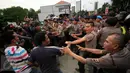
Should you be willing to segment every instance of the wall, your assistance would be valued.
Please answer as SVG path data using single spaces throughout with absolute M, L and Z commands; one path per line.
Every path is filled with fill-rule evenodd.
M 42 6 L 40 7 L 41 13 L 38 14 L 39 20 L 40 21 L 44 21 L 42 20 L 46 19 L 47 16 L 51 14 L 53 14 L 57 16 L 61 14 L 66 14 L 64 13 L 71 14 L 69 12 L 69 8 L 64 10 L 64 8 L 62 12 L 59 12 L 59 8 L 62 8 L 64 6 L 62 5 L 50 5 L 48 6 Z M 66 10 L 66 11 L 65 12 L 65 10 Z
M 80 10 L 80 1 L 76 1 L 76 12 L 79 12 Z

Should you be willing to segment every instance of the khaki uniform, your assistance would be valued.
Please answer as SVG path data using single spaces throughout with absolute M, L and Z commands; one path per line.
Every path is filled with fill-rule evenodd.
M 88 48 L 96 48 L 97 42 L 97 37 L 95 36 L 97 36 L 96 32 L 92 31 L 92 32 L 85 35 L 84 38 L 86 39 L 85 43 L 85 47 Z M 93 70 L 93 66 L 87 65 L 85 65 L 86 69 L 84 70 L 88 73 L 93 73 L 94 69 Z M 94 57 L 95 55 L 91 53 L 85 52 L 84 51 L 84 55 L 87 55 L 87 57 Z
M 59 33 L 59 37 L 64 37 L 65 36 L 64 29 L 62 25 L 59 25 L 57 29 L 58 33 Z
M 67 26 L 67 28 L 69 31 L 69 35 L 73 34 L 77 34 L 80 33 L 81 29 L 80 31 L 80 25 L 79 24 L 73 25 L 75 24 L 71 24 Z
M 95 28 L 94 29 L 96 32 L 101 29 L 102 25 L 101 22 L 94 22 Z
M 90 65 L 95 66 L 99 68 L 113 69 L 117 70 L 118 69 L 122 70 L 120 69 L 130 69 L 130 63 L 129 65 L 130 59 L 130 51 L 128 49 L 124 48 L 124 49 L 112 55 L 109 54 L 111 53 L 109 53 L 105 55 L 100 58 L 87 58 L 86 60 L 88 65 Z
M 86 38 L 85 45 L 86 48 L 96 48 L 96 47 L 97 41 L 96 43 L 97 39 L 97 36 L 96 38 L 97 34 L 97 33 L 93 31 L 90 33 L 85 35 L 84 38 Z
M 102 47 L 103 45 L 103 44 L 106 39 L 109 35 L 113 33 L 117 33 L 122 34 L 121 29 L 120 28 L 112 27 L 105 27 L 101 29 L 98 34 L 99 43 Z

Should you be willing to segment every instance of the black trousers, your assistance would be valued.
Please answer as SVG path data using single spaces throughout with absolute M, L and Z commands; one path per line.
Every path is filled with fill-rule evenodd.
M 82 57 L 85 58 L 89 57 L 92 58 L 97 58 L 101 56 L 102 55 L 96 55 L 88 52 L 84 52 Z M 79 73 L 85 73 L 85 64 L 84 64 L 80 62 L 78 62 L 79 69 Z M 97 68 L 93 66 L 93 72 L 95 73 L 99 70 Z
M 82 63 L 78 61 L 79 71 L 79 73 L 85 73 L 85 64 Z M 85 58 L 87 57 L 87 54 L 85 52 L 82 57 Z

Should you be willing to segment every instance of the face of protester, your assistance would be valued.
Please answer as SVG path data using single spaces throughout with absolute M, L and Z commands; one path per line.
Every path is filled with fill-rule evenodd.
M 113 51 L 118 49 L 119 45 L 117 43 L 114 39 L 115 36 L 111 35 L 109 36 L 108 36 L 104 43 L 103 48 L 108 51 L 110 52 L 114 52 Z
M 14 34 L 17 34 L 15 33 L 13 34 L 14 38 L 12 41 L 12 43 L 18 44 L 19 40 L 20 41 L 18 36 Z
M 46 41 L 45 39 L 45 44 L 48 45 L 50 44 L 50 40 L 48 36 L 46 35 L 45 34 Z
M 85 28 L 86 33 L 91 33 L 93 31 L 93 27 L 88 23 L 87 25 L 86 23 L 84 30 Z

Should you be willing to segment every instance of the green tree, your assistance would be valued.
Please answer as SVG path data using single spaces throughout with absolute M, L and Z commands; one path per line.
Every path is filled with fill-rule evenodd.
M 7 24 L 3 15 L 3 11 L 4 10 L 0 9 L 0 29 L 1 31 L 2 27 L 7 25 Z
M 101 12 L 105 13 L 105 11 L 106 7 L 111 8 L 111 5 L 109 3 L 105 3 L 101 6 L 103 7 L 98 9 L 98 13 L 103 13 Z
M 76 17 L 80 16 L 83 17 L 88 15 L 87 9 L 86 11 L 82 10 L 83 11 L 80 11 L 73 15 L 77 16 Z
M 0 9 L 0 15 L 3 15 L 3 11 L 4 10 Z
M 126 9 L 129 5 L 130 7 L 130 0 L 110 0 L 112 1 L 112 5 L 113 9 L 114 10 L 118 8 L 119 11 L 127 10 Z
M 28 15 L 28 11 L 29 13 L 28 9 L 24 8 L 24 12 L 25 10 L 27 17 Z
M 37 11 L 36 12 L 37 14 L 42 12 L 41 11 L 40 9 Z
M 25 8 L 19 7 L 20 6 L 16 7 L 14 6 L 9 8 L 4 9 L 0 9 L 0 26 L 1 28 L 4 24 L 5 27 L 6 22 L 19 22 L 24 21 L 24 17 L 27 16 L 31 18 L 36 19 L 38 18 L 38 15 L 37 15 L 40 11 L 39 9 L 37 12 L 33 9 L 32 8 L 29 10 Z
M 31 18 L 35 19 L 34 20 L 38 18 L 37 12 L 33 9 L 31 8 L 28 13 L 28 17 Z
M 19 7 L 13 7 L 4 9 L 3 12 L 4 17 L 6 21 L 15 21 L 13 22 L 23 21 L 24 17 L 27 15 L 27 11 L 22 8 L 18 6 Z
M 73 14 L 72 12 L 72 16 L 76 16 L 76 12 L 74 12 Z

